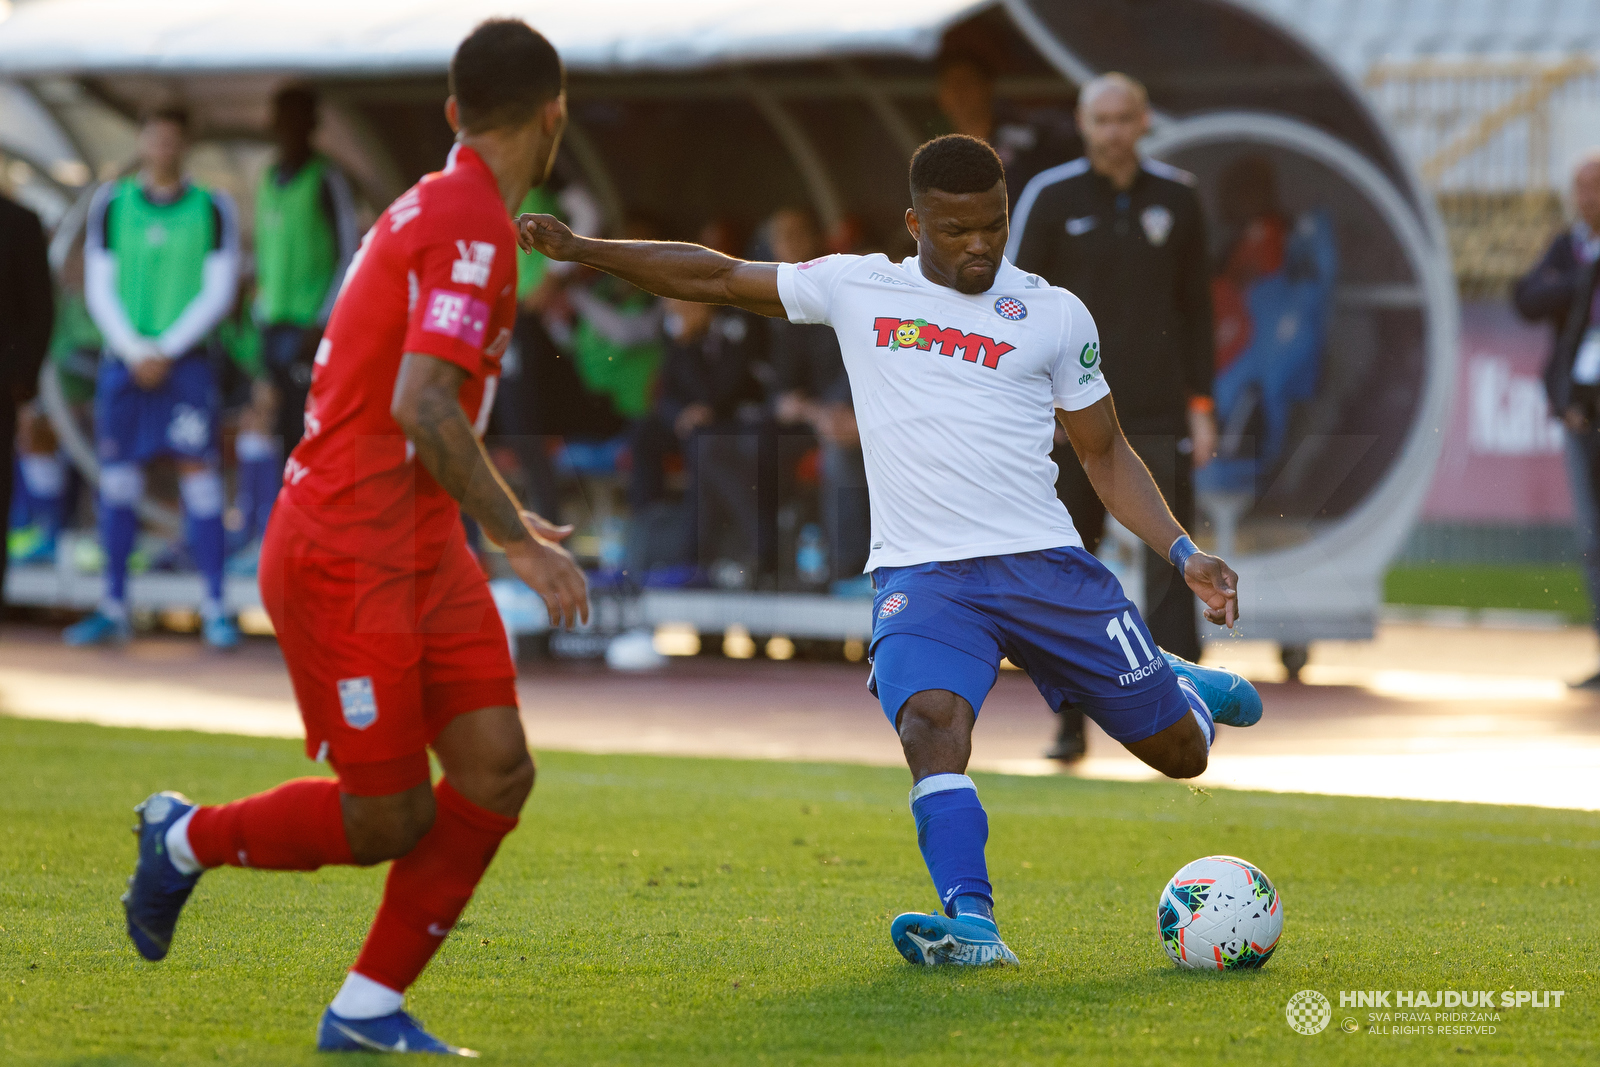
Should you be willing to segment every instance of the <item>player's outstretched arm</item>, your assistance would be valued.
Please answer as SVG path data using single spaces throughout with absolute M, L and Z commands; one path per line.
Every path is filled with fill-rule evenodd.
M 556 527 L 533 513 L 522 510 L 488 458 L 457 398 L 467 372 L 453 363 L 421 353 L 404 354 L 392 398 L 391 413 L 415 448 L 418 461 L 504 551 L 515 573 L 545 600 L 552 626 L 571 626 L 588 619 L 587 587 L 583 573 L 559 542 L 572 532 L 570 527 Z
M 1088 407 L 1075 411 L 1057 410 L 1058 417 L 1097 494 L 1113 516 L 1160 555 L 1167 555 L 1175 541 L 1187 535 L 1171 512 L 1148 468 L 1128 443 L 1120 427 L 1110 394 Z M 1232 627 L 1238 619 L 1237 574 L 1220 558 L 1196 551 L 1184 564 L 1184 580 L 1206 605 L 1205 616 L 1212 623 Z
M 524 251 L 537 251 L 554 260 L 580 263 L 613 275 L 660 296 L 699 303 L 733 305 L 768 317 L 786 317 L 777 285 L 777 264 L 738 260 L 699 245 L 673 242 L 604 240 L 577 236 L 562 222 L 550 215 L 524 214 L 518 218 L 518 240 Z

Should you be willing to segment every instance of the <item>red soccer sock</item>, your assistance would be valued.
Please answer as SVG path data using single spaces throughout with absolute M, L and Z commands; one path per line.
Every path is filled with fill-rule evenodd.
M 314 870 L 325 865 L 349 865 L 355 863 L 346 836 L 337 780 L 324 778 L 305 778 L 290 781 L 266 792 L 223 805 L 198 807 L 188 825 L 188 838 L 195 858 L 206 867 L 228 865 L 276 870 Z
M 387 879 L 383 899 L 353 971 L 401 993 L 421 974 L 465 907 L 492 860 L 502 839 L 516 827 L 518 819 L 491 812 L 466 800 L 444 779 L 435 788 L 436 816 L 431 830 L 409 854 L 394 862 Z

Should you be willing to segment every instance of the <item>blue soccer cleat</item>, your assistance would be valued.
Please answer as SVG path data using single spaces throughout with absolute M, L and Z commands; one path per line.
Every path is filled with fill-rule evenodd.
M 896 948 L 909 963 L 926 966 L 949 965 L 967 966 L 1016 965 L 1019 959 L 1003 942 L 996 931 L 986 926 L 950 918 L 940 914 L 906 913 L 895 918 L 891 925 L 891 937 Z
M 317 1049 L 324 1052 L 384 1052 L 433 1054 L 477 1058 L 478 1052 L 448 1044 L 425 1031 L 418 1022 L 403 1010 L 370 1019 L 347 1019 L 334 1013 L 331 1007 L 325 1011 L 318 1028 Z
M 1263 715 L 1263 702 L 1254 686 L 1237 673 L 1219 668 L 1203 667 L 1163 650 L 1163 654 L 1175 673 L 1188 679 L 1209 708 L 1215 723 L 1237 727 L 1247 727 L 1256 724 Z
M 166 835 L 171 825 L 197 805 L 176 792 L 165 791 L 154 794 L 135 807 L 141 822 L 133 829 L 139 840 L 139 857 L 135 873 L 128 880 L 128 889 L 121 898 L 125 908 L 128 933 L 139 953 L 147 960 L 158 961 L 167 956 L 178 917 L 201 874 L 183 875 L 172 863 L 166 848 Z
M 100 645 L 124 645 L 132 638 L 132 627 L 126 619 L 116 619 L 97 611 L 63 631 L 63 640 L 68 646 L 78 647 Z
M 234 649 L 240 643 L 240 634 L 236 625 L 231 619 L 223 616 L 216 616 L 203 621 L 201 633 L 204 643 L 211 648 L 225 651 Z

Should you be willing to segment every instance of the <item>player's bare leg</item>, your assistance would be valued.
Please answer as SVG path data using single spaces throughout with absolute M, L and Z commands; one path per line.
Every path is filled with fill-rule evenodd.
M 1124 745 L 1128 751 L 1145 763 L 1170 778 L 1183 779 L 1196 777 L 1203 773 L 1207 766 L 1209 746 L 1204 732 L 1194 715 L 1184 717 L 1153 736 Z
M 914 783 L 910 801 L 918 830 L 918 843 L 945 908 L 944 914 L 904 913 L 891 924 L 891 939 L 908 962 L 923 965 L 951 964 L 977 966 L 1018 961 L 998 935 L 984 853 L 988 832 L 987 819 L 971 780 L 966 774 L 976 713 L 969 701 L 950 690 L 929 689 L 912 694 L 900 708 L 897 727 Z

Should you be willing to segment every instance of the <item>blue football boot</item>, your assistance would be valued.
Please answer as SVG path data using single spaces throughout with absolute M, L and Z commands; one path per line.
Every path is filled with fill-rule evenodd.
M 403 1010 L 370 1019 L 347 1019 L 334 1013 L 331 1007 L 325 1011 L 318 1028 L 317 1049 L 326 1052 L 385 1052 L 434 1054 L 477 1058 L 478 1052 L 448 1044 L 425 1031 L 419 1023 Z
M 1189 680 L 1212 713 L 1214 722 L 1235 727 L 1247 727 L 1256 724 L 1263 715 L 1263 703 L 1256 688 L 1241 676 L 1225 669 L 1206 667 L 1188 661 L 1167 651 L 1161 651 L 1176 674 Z
M 182 874 L 172 863 L 166 848 L 166 835 L 171 825 L 197 805 L 175 791 L 157 792 L 135 807 L 141 821 L 133 830 L 139 839 L 139 857 L 135 873 L 128 880 L 128 890 L 120 897 L 125 908 L 128 933 L 139 953 L 147 960 L 159 961 L 167 955 L 178 917 L 200 876 Z
M 214 649 L 226 651 L 236 648 L 240 641 L 240 634 L 236 624 L 230 619 L 224 616 L 215 616 L 203 622 L 201 632 L 204 643 Z
M 78 647 L 98 645 L 120 645 L 128 643 L 132 636 L 132 628 L 126 618 L 115 619 L 99 610 L 63 631 L 63 641 L 69 646 Z
M 905 913 L 895 918 L 891 925 L 891 937 L 896 948 L 909 963 L 927 966 L 947 965 L 984 966 L 1019 963 L 1018 958 L 1004 943 L 995 930 L 986 925 L 953 919 L 941 914 Z

